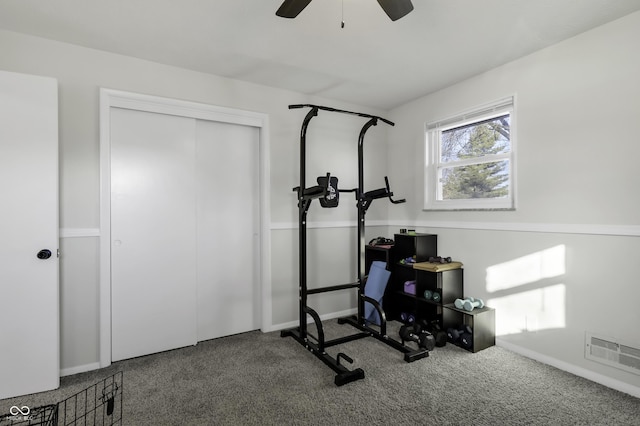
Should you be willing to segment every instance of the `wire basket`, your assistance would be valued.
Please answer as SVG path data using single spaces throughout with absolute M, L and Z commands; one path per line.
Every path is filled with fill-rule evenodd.
M 78 425 L 103 426 L 122 425 L 122 409 L 123 373 L 119 372 L 56 404 L 34 408 L 13 406 L 8 414 L 0 416 L 0 426 L 74 426 Z

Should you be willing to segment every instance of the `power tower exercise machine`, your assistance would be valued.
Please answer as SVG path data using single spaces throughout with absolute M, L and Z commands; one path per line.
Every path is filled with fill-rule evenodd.
M 423 348 L 415 349 L 387 336 L 387 321 L 385 313 L 379 301 L 365 294 L 367 278 L 365 274 L 365 215 L 374 199 L 388 198 L 394 204 L 402 203 L 406 200 L 394 200 L 387 177 L 385 177 L 385 187 L 366 192 L 364 188 L 364 137 L 369 128 L 381 121 L 393 127 L 393 122 L 377 116 L 310 104 L 289 105 L 289 109 L 310 108 L 303 121 L 300 136 L 300 185 L 292 189 L 297 193 L 299 216 L 299 327 L 281 332 L 282 337 L 291 336 L 337 373 L 334 382 L 339 386 L 364 378 L 364 372 L 360 367 L 350 371 L 343 363 L 353 363 L 353 359 L 340 351 L 335 358 L 326 352 L 326 348 L 366 337 L 372 337 L 404 353 L 404 361 L 409 362 L 430 356 L 428 350 Z M 318 198 L 322 207 L 337 207 L 340 192 L 354 192 L 358 214 L 357 246 L 358 250 L 357 282 L 312 289 L 307 288 L 307 214 L 313 200 Z M 358 143 L 358 187 L 353 189 L 339 189 L 337 178 L 328 173 L 317 178 L 317 185 L 306 187 L 306 135 L 310 120 L 317 116 L 320 111 L 326 111 L 354 115 L 368 119 L 360 131 Z M 338 324 L 349 324 L 359 330 L 357 333 L 331 340 L 325 340 L 323 325 L 317 312 L 306 304 L 309 295 L 357 288 L 357 315 L 338 319 Z M 377 313 L 377 324 L 365 317 L 365 304 L 371 304 Z M 307 326 L 308 315 L 314 321 L 317 331 L 317 336 L 310 333 Z

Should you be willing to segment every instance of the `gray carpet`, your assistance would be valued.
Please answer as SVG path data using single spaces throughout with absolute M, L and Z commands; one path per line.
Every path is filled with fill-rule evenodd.
M 344 352 L 355 360 L 352 367 L 365 369 L 366 378 L 340 387 L 334 386 L 334 372 L 291 338 L 281 338 L 279 333 L 251 332 L 200 343 L 195 346 L 115 363 L 108 368 L 62 378 L 61 388 L 55 391 L 0 401 L 0 413 L 7 413 L 13 404 L 34 406 L 56 403 L 119 371 L 123 371 L 123 425 L 388 425 L 392 424 L 445 425 L 640 425 L 640 399 L 616 391 L 526 358 L 499 347 L 492 347 L 474 354 L 451 345 L 434 350 L 428 358 L 406 364 L 401 353 L 369 337 L 331 348 L 330 353 Z M 353 327 L 330 321 L 324 324 L 327 339 L 356 332 Z

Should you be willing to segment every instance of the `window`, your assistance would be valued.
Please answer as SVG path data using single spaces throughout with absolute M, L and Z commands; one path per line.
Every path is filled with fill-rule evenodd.
M 453 117 L 427 124 L 426 131 L 425 210 L 462 210 L 511 209 L 515 208 L 515 172 L 514 101 L 511 97 Z

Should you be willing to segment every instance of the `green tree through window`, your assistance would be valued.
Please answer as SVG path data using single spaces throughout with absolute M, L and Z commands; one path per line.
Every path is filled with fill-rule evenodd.
M 517 120 L 514 96 L 509 96 L 461 112 L 441 119 L 425 123 L 425 127 L 424 210 L 512 210 L 516 208 L 516 176 Z
M 500 198 L 509 196 L 509 161 L 502 159 L 496 161 L 496 155 L 509 153 L 511 147 L 510 128 L 510 117 L 509 114 L 470 124 L 442 131 L 441 136 L 441 162 L 442 166 L 440 180 L 442 187 L 442 199 L 448 200 L 489 198 Z M 449 168 L 446 163 L 452 163 Z

